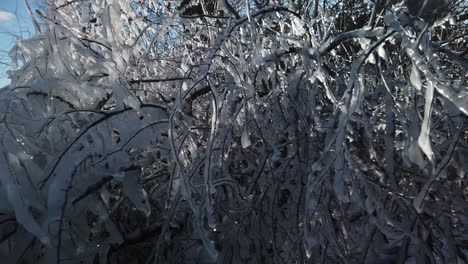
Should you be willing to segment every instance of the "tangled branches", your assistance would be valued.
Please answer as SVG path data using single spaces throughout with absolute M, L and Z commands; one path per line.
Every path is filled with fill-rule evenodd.
M 351 11 L 372 19 L 353 28 L 341 23 L 345 9 L 339 5 L 300 5 L 294 1 L 288 6 L 232 1 L 226 7 L 219 1 L 193 14 L 171 2 L 145 1 L 47 1 L 45 12 L 39 12 L 43 30 L 32 39 L 18 41 L 16 55 L 23 60 L 12 74 L 12 84 L 1 93 L 2 131 L 1 185 L 6 189 L 11 211 L 6 212 L 20 224 L 12 233 L 10 220 L 1 225 L 8 240 L 18 243 L 25 230 L 40 240 L 16 249 L 24 254 L 11 254 L 12 258 L 56 262 L 124 263 L 133 259 L 140 263 L 303 263 L 357 263 L 404 262 L 452 263 L 459 259 L 466 260 L 466 210 L 467 119 L 468 109 L 466 71 L 468 64 L 464 51 L 467 22 L 448 17 L 431 24 L 412 16 L 402 7 L 365 6 L 361 3 Z M 309 8 L 322 8 L 320 13 Z

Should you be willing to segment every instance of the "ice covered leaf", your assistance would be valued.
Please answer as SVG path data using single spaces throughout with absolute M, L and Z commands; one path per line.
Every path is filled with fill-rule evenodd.
M 139 110 L 140 108 L 139 102 L 137 100 L 134 95 L 127 95 L 123 100 L 124 103 L 128 106 L 136 110 Z
M 248 148 L 251 144 L 250 138 L 248 132 L 247 128 L 244 128 L 243 133 L 242 131 L 241 142 L 243 148 Z
M 195 231 L 199 236 L 202 242 L 203 246 L 205 250 L 204 254 L 206 254 L 206 258 L 204 259 L 208 259 L 212 260 L 208 263 L 215 263 L 217 258 L 218 258 L 218 253 L 215 247 L 214 241 L 208 237 L 208 231 L 204 229 L 203 222 L 202 224 L 200 220 L 199 223 L 195 223 Z
M 42 203 L 41 205 L 41 200 L 40 195 L 36 189 L 35 190 L 34 180 L 31 176 L 32 173 L 28 172 L 30 171 L 39 172 L 41 170 L 35 166 L 35 164 L 31 161 L 30 156 L 25 153 L 19 153 L 15 155 L 8 153 L 8 159 L 12 175 L 15 175 L 15 184 L 23 194 L 28 194 L 25 196 L 23 196 L 24 202 L 26 204 L 30 207 L 34 208 L 38 210 L 44 210 Z M 29 162 L 29 164 L 25 164 L 25 162 Z M 33 168 L 38 169 L 35 171 L 33 169 Z M 30 169 L 28 170 L 27 165 Z
M 341 201 L 346 203 L 350 202 L 349 195 L 348 193 L 346 184 L 343 177 L 340 174 L 340 177 L 335 177 L 334 184 L 334 189 L 336 194 Z
M 288 90 L 288 94 L 293 98 L 294 98 L 297 96 L 297 92 L 300 81 L 302 76 L 302 72 L 300 71 L 299 71 L 294 74 L 289 82 L 287 92 Z
M 384 60 L 387 61 L 388 59 L 386 51 L 383 45 L 381 45 L 377 48 L 377 52 L 379 56 L 380 57 Z
M 364 38 L 359 38 L 358 41 L 360 45 L 363 50 L 367 50 L 369 48 L 371 41 L 370 39 Z
M 111 73 L 109 77 L 111 85 L 114 95 L 116 103 L 116 109 L 123 109 L 125 105 L 139 111 L 140 106 L 138 101 L 133 93 L 132 93 L 127 85 L 125 80 L 121 78 L 111 64 L 109 62 L 108 69 Z
M 338 199 L 342 202 L 346 203 L 350 202 L 348 190 L 345 179 L 346 175 L 350 173 L 346 166 L 344 166 L 344 161 L 343 156 L 339 156 L 336 161 L 334 165 L 335 169 L 335 173 L 333 181 L 333 185 L 335 193 Z
M 410 81 L 414 88 L 418 89 L 416 90 L 421 90 L 422 86 L 421 78 L 420 75 L 419 71 L 415 65 L 413 64 L 410 76 Z
M 148 216 L 152 213 L 148 202 L 146 193 L 143 189 L 140 182 L 140 173 L 141 173 L 139 168 L 135 166 L 131 166 L 131 167 L 123 169 L 124 170 L 123 185 L 123 191 L 125 195 L 134 205 L 137 209 L 143 212 Z
M 367 212 L 370 216 L 375 210 L 374 202 L 373 201 L 371 197 L 367 197 L 365 200 L 365 207 L 367 211 Z
M 456 107 L 466 115 L 468 115 L 468 91 L 466 87 L 461 87 L 460 91 L 456 91 L 459 89 L 456 89 L 452 86 L 441 83 L 437 83 L 435 87 L 440 94 L 447 98 L 454 103 Z
M 423 204 L 424 198 L 425 198 L 429 187 L 427 183 L 423 186 L 423 188 L 418 194 L 415 198 L 413 202 L 413 205 L 417 212 L 420 213 L 421 213 L 423 209 Z
M 33 216 L 27 207 L 29 206 L 23 202 L 25 202 L 22 196 L 22 192 L 18 186 L 11 184 L 4 185 L 4 189 L 6 192 L 10 202 L 14 208 L 15 214 L 17 221 L 23 225 L 25 229 L 33 234 L 40 239 L 42 243 L 47 244 L 49 243 L 49 239 L 47 235 Z
M 302 25 L 301 26 L 301 21 L 295 17 L 294 18 L 291 24 L 292 24 L 292 26 L 294 34 L 299 35 L 304 35 L 305 33 L 305 31 Z
M 191 140 L 189 143 L 189 149 L 192 160 L 196 160 L 198 155 L 197 147 L 195 143 Z
M 406 149 L 405 154 L 410 162 L 415 164 L 419 166 L 420 168 L 424 168 L 425 166 L 423 155 L 416 141 L 413 142 L 409 144 L 411 145 Z
M 25 263 L 25 252 L 26 252 L 31 248 L 31 244 L 33 244 L 35 239 L 34 235 L 28 232 L 30 230 L 19 229 L 16 233 L 17 237 L 22 238 L 16 240 L 14 246 L 6 258 L 2 253 L 0 256 L 2 256 L 2 263 Z M 38 263 L 45 263 L 43 262 L 35 262 Z
M 228 10 L 226 7 L 225 0 L 217 0 L 217 7 L 221 10 Z
M 368 62 L 372 64 L 375 64 L 376 62 L 375 56 L 372 54 L 370 54 L 368 58 L 367 57 L 366 62 Z
M 8 156 L 8 159 L 17 160 L 12 153 L 9 153 L 4 155 L 0 155 L 0 171 L 2 171 L 2 175 L 0 177 L 1 187 L 3 187 L 4 192 L 5 192 L 9 202 L 12 206 L 15 212 L 16 220 L 24 226 L 24 228 L 41 240 L 42 243 L 47 244 L 49 243 L 49 239 L 47 235 L 34 217 L 29 209 L 29 204 L 25 198 L 26 193 L 21 190 L 21 186 L 18 186 L 13 178 L 16 176 L 10 173 L 9 164 L 6 156 Z

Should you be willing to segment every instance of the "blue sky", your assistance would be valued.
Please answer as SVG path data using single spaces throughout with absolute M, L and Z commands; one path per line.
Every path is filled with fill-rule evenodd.
M 26 38 L 31 36 L 34 32 L 34 30 L 24 3 L 24 0 L 0 0 L 0 88 L 10 83 L 10 81 L 5 72 L 11 68 L 8 65 L 10 61 L 7 53 L 14 44 L 14 39 L 17 37 L 21 37 Z M 34 6 L 34 0 L 29 0 L 30 5 Z

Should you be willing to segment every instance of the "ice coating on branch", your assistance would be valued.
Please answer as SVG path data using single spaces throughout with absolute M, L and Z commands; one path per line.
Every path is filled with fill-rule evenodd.
M 419 71 L 416 66 L 414 63 L 411 69 L 410 79 L 411 83 L 417 90 L 421 90 L 422 88 L 422 84 L 420 75 Z
M 434 154 L 432 150 L 430 138 L 431 124 L 431 118 L 432 106 L 434 94 L 434 88 L 433 83 L 429 82 L 426 89 L 425 94 L 425 98 L 424 117 L 422 125 L 420 134 L 418 138 L 418 144 L 421 148 L 424 153 L 432 163 L 434 160 Z

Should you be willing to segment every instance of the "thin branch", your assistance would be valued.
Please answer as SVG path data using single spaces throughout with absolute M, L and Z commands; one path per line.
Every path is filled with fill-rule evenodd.
M 185 80 L 190 80 L 193 78 L 183 77 L 173 77 L 173 78 L 151 79 L 134 79 L 127 81 L 132 84 L 139 83 L 150 83 L 167 82 Z

